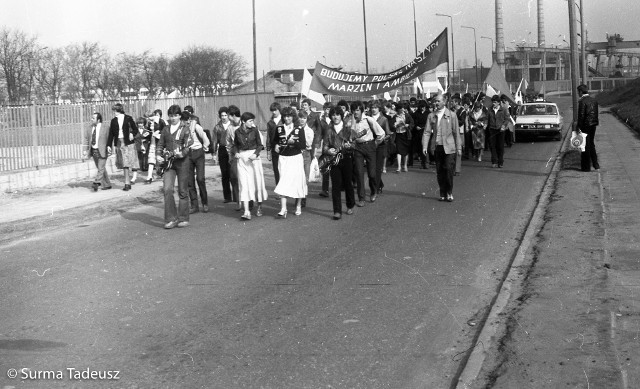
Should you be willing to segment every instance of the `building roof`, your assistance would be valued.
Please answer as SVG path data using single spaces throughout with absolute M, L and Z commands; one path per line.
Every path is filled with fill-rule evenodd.
M 296 94 L 300 93 L 305 69 L 284 69 L 280 70 L 271 70 L 262 77 L 258 79 L 258 92 L 273 92 L 277 95 Z M 233 89 L 234 93 L 254 93 L 254 84 L 253 80 L 250 80 L 241 84 L 237 87 Z M 312 76 L 315 71 L 312 67 L 311 69 L 307 69 Z

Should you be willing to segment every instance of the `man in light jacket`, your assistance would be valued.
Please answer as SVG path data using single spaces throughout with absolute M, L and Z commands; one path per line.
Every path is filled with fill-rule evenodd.
M 462 145 L 458 125 L 458 120 L 455 113 L 446 108 L 446 103 L 444 95 L 440 94 L 434 97 L 435 111 L 429 114 L 422 140 L 423 152 L 426 156 L 429 152 L 429 140 L 432 133 L 434 135 L 431 147 L 435 157 L 437 177 L 438 184 L 440 189 L 440 201 L 445 201 L 452 202 L 454 198 L 452 194 L 456 157 L 462 154 Z

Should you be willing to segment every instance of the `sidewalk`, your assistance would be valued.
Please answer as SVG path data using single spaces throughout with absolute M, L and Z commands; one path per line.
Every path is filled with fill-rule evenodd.
M 527 255 L 528 261 L 521 271 L 527 274 L 519 296 L 514 296 L 501 316 L 503 333 L 493 341 L 480 374 L 472 388 L 640 388 L 640 260 L 640 168 L 640 136 L 622 124 L 605 109 L 601 111 L 600 124 L 596 133 L 596 146 L 602 171 L 587 173 L 580 171 L 580 153 L 568 151 L 544 216 L 544 223 Z
M 0 243 L 16 238 L 22 238 L 47 228 L 83 224 L 84 220 L 93 219 L 110 215 L 117 209 L 128 209 L 144 204 L 155 203 L 162 204 L 162 180 L 156 180 L 149 184 L 144 183 L 147 173 L 141 172 L 136 182 L 130 191 L 123 191 L 124 181 L 122 171 L 116 171 L 110 178 L 113 185 L 111 190 L 99 190 L 95 193 L 91 188 L 93 177 L 82 179 L 70 179 L 68 184 L 10 192 L 0 192 Z M 213 160 L 207 155 L 205 167 L 207 186 L 208 191 L 220 191 L 220 170 L 218 165 L 213 165 Z

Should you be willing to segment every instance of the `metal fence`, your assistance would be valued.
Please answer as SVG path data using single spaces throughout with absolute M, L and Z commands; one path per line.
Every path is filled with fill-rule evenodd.
M 115 101 L 106 101 L 81 104 L 59 105 L 36 105 L 0 108 L 0 172 L 4 172 L 30 168 L 38 168 L 52 165 L 79 161 L 82 157 L 82 146 L 84 133 L 88 126 L 93 112 L 100 112 L 106 124 L 112 117 L 111 108 Z M 259 129 L 265 129 L 270 116 L 269 105 L 275 100 L 272 92 L 243 95 L 229 95 L 205 97 L 192 97 L 172 99 L 155 99 L 120 101 L 123 105 L 126 113 L 136 118 L 156 109 L 161 109 L 165 117 L 168 107 L 176 103 L 182 107 L 189 105 L 194 107 L 195 114 L 199 116 L 202 128 L 212 130 L 218 120 L 218 109 L 223 106 L 234 105 L 238 106 L 241 112 L 249 111 L 256 115 L 256 123 Z

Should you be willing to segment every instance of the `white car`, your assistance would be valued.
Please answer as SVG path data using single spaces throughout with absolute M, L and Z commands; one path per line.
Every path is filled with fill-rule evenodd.
M 534 137 L 537 136 L 543 136 L 552 137 L 556 140 L 560 140 L 562 136 L 563 119 L 556 104 L 544 101 L 536 101 L 538 102 L 526 103 L 518 107 L 515 125 L 515 131 L 516 139 L 526 136 Z

